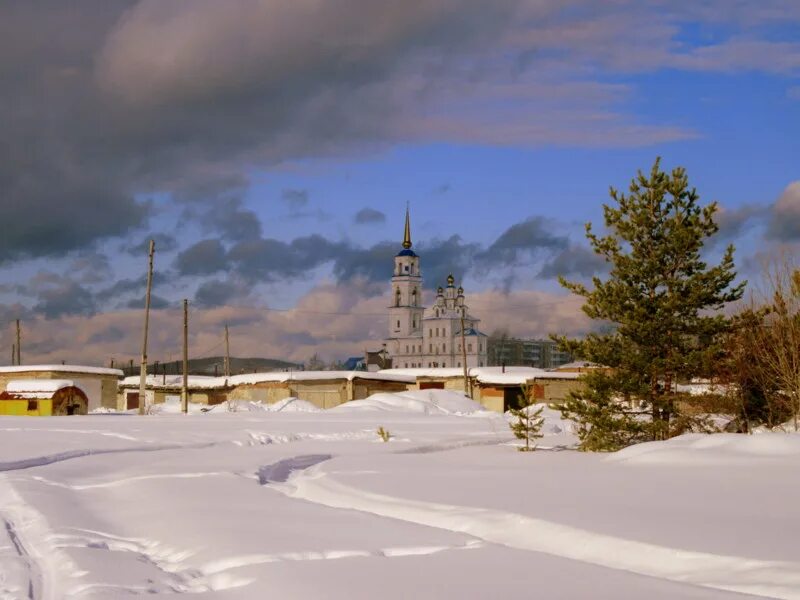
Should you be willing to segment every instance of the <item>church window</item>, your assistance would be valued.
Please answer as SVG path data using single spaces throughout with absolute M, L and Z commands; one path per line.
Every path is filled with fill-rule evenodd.
M 405 348 L 406 354 L 410 353 L 409 352 L 409 347 L 407 344 Z
M 395 298 L 395 306 L 400 306 L 401 300 L 401 293 L 399 288 L 396 289 Z
M 446 344 L 443 344 L 442 349 L 445 354 L 446 352 Z
M 442 365 L 443 368 L 446 368 L 447 364 L 446 366 L 446 362 L 443 362 Z
M 468 352 L 472 352 L 472 345 L 471 343 L 467 345 L 467 348 Z
M 399 330 L 400 326 L 400 320 L 397 320 L 397 327 Z
M 429 352 L 433 353 L 433 345 L 431 344 L 429 344 Z
M 429 337 L 433 337 L 433 330 L 431 329 L 429 329 Z
M 404 368 L 408 368 L 408 363 L 404 363 Z
M 439 328 L 436 328 L 436 335 L 438 338 L 439 334 Z
M 407 265 L 406 264 L 404 268 L 405 272 L 408 272 L 409 270 L 409 266 Z
M 416 288 L 412 290 L 411 301 L 412 306 L 417 306 L 417 292 Z

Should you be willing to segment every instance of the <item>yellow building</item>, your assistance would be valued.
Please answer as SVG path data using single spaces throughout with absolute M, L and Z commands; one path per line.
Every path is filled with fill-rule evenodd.
M 7 382 L 5 391 L 0 394 L 0 415 L 13 416 L 61 416 L 83 414 L 87 414 L 89 402 L 86 393 L 71 380 L 25 379 L 27 380 L 11 380 Z
M 88 412 L 104 407 L 109 408 L 116 408 L 117 402 L 117 387 L 118 381 L 123 375 L 121 370 L 81 365 L 55 364 L 57 365 L 34 365 L 0 366 L 0 392 L 6 391 L 10 382 L 15 380 L 70 381 L 85 394 Z

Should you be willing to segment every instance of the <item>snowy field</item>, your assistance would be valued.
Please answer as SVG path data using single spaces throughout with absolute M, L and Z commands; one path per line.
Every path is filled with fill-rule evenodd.
M 800 598 L 800 436 L 789 434 L 686 436 L 664 443 L 643 444 L 612 455 L 586 454 L 567 449 L 574 440 L 552 410 L 537 453 L 517 453 L 505 419 L 449 392 L 419 392 L 401 395 L 382 395 L 323 412 L 299 402 L 283 403 L 276 412 L 248 404 L 185 416 L 166 410 L 157 415 L 102 414 L 56 418 L 0 417 L 0 599 L 125 598 L 146 593 L 157 598 L 189 593 L 201 598 L 246 599 L 471 598 L 615 599 Z M 385 444 L 376 433 L 381 426 L 393 436 Z

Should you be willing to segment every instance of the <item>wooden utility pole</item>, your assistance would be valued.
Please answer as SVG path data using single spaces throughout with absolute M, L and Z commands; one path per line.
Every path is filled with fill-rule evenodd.
M 183 367 L 182 390 L 181 392 L 183 412 L 188 414 L 188 299 L 183 299 Z
M 16 321 L 16 365 L 21 365 L 21 328 L 20 321 L 18 318 Z
M 460 318 L 461 330 L 461 338 L 463 369 L 464 385 L 464 389 L 465 395 L 470 396 L 468 376 L 467 359 L 465 337 L 465 322 L 463 312 Z
M 12 343 L 11 360 L 11 366 L 15 365 L 16 355 L 16 345 Z
M 153 270 L 154 246 L 154 240 L 151 239 L 149 246 L 149 258 L 145 302 L 145 314 L 143 343 L 140 370 L 139 403 L 139 414 L 143 416 L 146 412 L 146 386 L 147 364 L 147 348 L 149 321 L 149 315 L 151 299 L 152 277 Z
M 224 376 L 229 379 L 230 376 L 230 358 L 229 337 L 229 333 L 228 326 L 226 323 L 225 328 L 225 349 L 224 372 Z

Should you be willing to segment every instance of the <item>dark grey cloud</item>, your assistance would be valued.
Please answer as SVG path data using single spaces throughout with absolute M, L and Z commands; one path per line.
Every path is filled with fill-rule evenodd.
M 388 19 L 385 7 L 368 0 L 346 0 L 325 6 L 242 0 L 232 8 L 211 0 L 199 0 L 190 6 L 150 0 L 76 0 L 72 2 L 11 0 L 3 4 L 0 31 L 0 222 L 16 224 L 0 238 L 0 261 L 38 256 L 57 256 L 107 238 L 123 236 L 147 224 L 149 205 L 141 195 L 172 193 L 179 200 L 195 203 L 247 187 L 247 171 L 297 158 L 332 155 L 397 137 L 397 122 L 404 115 L 405 95 L 414 94 L 399 76 L 410 59 L 417 56 L 459 56 L 461 49 L 478 48 L 504 31 L 519 0 L 488 4 L 475 0 L 411 0 L 394 6 Z M 256 237 L 257 222 L 238 211 L 219 226 L 228 238 Z M 292 201 L 302 204 L 302 193 Z
M 210 308 L 227 305 L 240 300 L 249 294 L 250 287 L 243 282 L 227 279 L 212 279 L 204 282 L 199 286 L 195 294 L 195 304 L 202 308 Z
M 355 224 L 367 224 L 384 223 L 386 220 L 386 214 L 373 208 L 365 207 L 357 212 L 354 218 Z
M 127 253 L 136 256 L 147 256 L 149 249 L 149 244 L 151 239 L 155 242 L 155 249 L 157 253 L 168 253 L 178 249 L 178 241 L 174 235 L 167 233 L 160 232 L 158 233 L 152 233 L 143 237 L 139 242 L 126 245 L 121 248 Z
M 63 316 L 76 315 L 92 316 L 97 312 L 97 305 L 90 289 L 63 275 L 47 272 L 41 272 L 36 275 L 24 286 L 20 286 L 21 292 L 34 298 L 35 302 L 32 309 L 35 313 L 44 315 L 48 320 Z
M 537 276 L 543 278 L 571 277 L 575 276 L 584 277 L 590 277 L 607 269 L 607 265 L 604 260 L 590 249 L 583 246 L 576 246 L 572 245 L 561 251 L 551 259 L 545 262 Z
M 349 245 L 343 242 L 333 242 L 317 234 L 297 238 L 288 243 L 273 239 L 262 239 L 236 244 L 229 251 L 228 258 L 234 271 L 249 281 L 273 281 L 285 278 L 294 278 L 306 276 L 310 270 L 329 262 L 335 261 L 337 257 L 349 251 Z
M 219 239 L 213 238 L 199 241 L 178 254 L 175 260 L 175 266 L 179 274 L 184 276 L 201 275 L 209 275 L 225 269 L 227 265 L 227 251 Z
M 171 307 L 178 308 L 178 302 L 171 302 L 165 298 L 156 294 L 151 293 L 151 301 L 150 306 L 154 311 Z M 145 296 L 143 293 L 141 297 L 133 298 L 119 305 L 121 308 L 136 309 L 144 309 L 145 305 Z
M 132 295 L 141 296 L 141 306 L 144 306 L 144 297 L 146 286 L 146 273 L 137 278 L 126 278 L 118 280 L 108 287 L 102 288 L 96 291 L 95 296 L 96 300 L 101 304 L 112 304 L 116 306 L 121 306 L 126 304 L 122 301 Z M 160 289 L 158 288 L 171 284 L 171 279 L 170 274 L 159 269 L 154 269 L 152 283 L 154 291 Z
M 206 210 L 200 218 L 203 227 L 206 232 L 218 233 L 222 238 L 234 242 L 261 238 L 262 229 L 260 220 L 254 211 L 243 207 L 242 199 L 234 197 L 235 198 L 224 198 L 214 201 L 210 209 Z
M 493 266 L 502 264 L 513 265 L 522 260 L 529 260 L 532 254 L 541 251 L 553 252 L 566 249 L 569 243 L 567 236 L 554 233 L 555 225 L 551 220 L 537 216 L 511 226 L 496 239 L 485 251 L 480 253 L 477 258 L 480 262 Z

